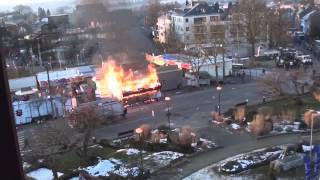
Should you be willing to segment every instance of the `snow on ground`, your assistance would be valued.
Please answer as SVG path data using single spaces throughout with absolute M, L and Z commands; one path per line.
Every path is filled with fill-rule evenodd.
M 89 173 L 92 176 L 98 177 L 101 176 L 109 176 L 111 172 L 112 173 L 119 175 L 125 178 L 126 177 L 130 174 L 134 176 L 137 176 L 139 173 L 139 169 L 138 167 L 134 167 L 130 168 L 125 166 L 120 160 L 111 158 L 112 159 L 104 160 L 100 159 L 96 165 L 90 166 L 82 169 Z
M 131 174 L 134 176 L 138 176 L 139 174 L 139 168 L 137 167 L 129 168 L 122 166 L 118 169 L 113 171 L 113 173 L 119 175 L 123 177 L 126 177 Z
M 98 164 L 91 166 L 88 167 L 83 169 L 83 170 L 87 171 L 90 175 L 95 176 L 108 176 L 109 174 L 109 172 L 113 171 L 115 166 L 117 165 L 116 162 L 113 162 L 109 160 L 102 160 L 100 159 L 98 163 Z
M 237 166 L 247 167 L 258 161 L 265 159 L 271 156 L 271 155 L 280 154 L 283 150 L 279 150 L 264 152 L 267 149 L 259 149 L 247 153 L 241 154 L 231 157 L 228 158 L 219 162 L 206 167 L 198 171 L 183 179 L 184 180 L 193 180 L 214 179 L 235 180 L 241 180 L 245 179 L 250 180 L 254 180 L 258 178 L 253 176 L 239 175 L 229 175 L 223 174 L 218 171 L 221 166 L 229 162 L 237 162 L 232 165 Z M 256 156 L 259 158 L 252 158 L 253 153 L 254 154 L 260 154 Z M 233 167 L 234 169 L 230 169 L 230 171 L 234 170 L 238 167 Z
M 60 177 L 64 175 L 64 173 L 57 172 L 58 177 Z
M 98 148 L 102 149 L 103 147 L 101 145 L 97 144 L 93 145 L 88 147 L 91 148 Z
M 36 180 L 53 180 L 54 178 L 52 170 L 45 168 L 41 168 L 36 170 L 35 170 L 28 173 L 27 172 L 27 176 L 32 178 Z M 58 172 L 58 177 L 62 176 L 64 174 Z
M 170 162 L 183 156 L 185 156 L 181 153 L 179 153 L 171 151 L 164 151 L 160 152 L 154 153 L 150 155 L 149 155 L 143 159 L 148 160 L 150 159 L 155 162 L 161 166 L 165 166 L 169 164 Z
M 234 157 L 228 158 L 229 159 L 223 161 L 220 165 L 220 171 L 231 173 L 237 173 L 245 170 L 253 166 L 258 165 L 268 160 L 275 155 L 279 155 L 282 151 L 283 150 L 266 151 L 264 149 L 260 151 L 251 152 L 246 154 L 241 154 Z
M 28 163 L 26 162 L 23 162 L 23 169 L 27 169 L 28 168 L 32 166 Z
M 204 144 L 206 148 L 210 149 L 217 146 L 216 145 L 216 144 L 210 140 L 202 138 L 198 139 Z
M 140 150 L 132 148 L 131 148 L 127 149 L 127 150 L 126 154 L 130 156 L 131 155 L 136 155 L 140 153 Z
M 313 144 L 312 146 L 304 145 L 302 145 L 303 151 L 306 152 L 310 152 L 311 148 L 314 149 L 314 148 Z
M 134 148 L 130 148 L 128 149 L 120 149 L 116 151 L 119 152 L 125 152 L 127 156 L 128 155 L 129 156 L 134 155 L 138 155 L 140 152 L 140 150 Z M 146 151 L 142 151 L 142 153 L 146 153 Z
M 167 138 L 162 138 L 164 139 L 160 139 L 159 142 L 162 143 L 167 143 Z
M 299 129 L 301 123 L 299 122 L 295 122 L 292 124 L 286 124 L 278 123 L 274 123 L 273 131 L 270 132 L 274 134 L 279 134 L 291 132 L 301 132 L 305 130 Z
M 240 129 L 240 125 L 234 123 L 233 122 L 230 126 L 234 129 L 236 130 Z

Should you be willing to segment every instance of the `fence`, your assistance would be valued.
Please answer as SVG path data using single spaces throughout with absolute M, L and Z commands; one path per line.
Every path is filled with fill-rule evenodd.
M 234 71 L 232 75 L 233 78 L 238 78 L 244 80 L 256 80 L 263 76 L 265 72 L 264 71 L 263 69 L 239 69 L 241 70 Z

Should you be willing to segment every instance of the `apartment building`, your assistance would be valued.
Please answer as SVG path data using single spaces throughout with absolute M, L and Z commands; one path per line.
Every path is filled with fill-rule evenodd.
M 170 12 L 166 15 L 162 16 L 158 18 L 158 30 L 159 34 L 158 38 L 161 43 L 165 43 L 170 31 L 172 36 L 173 33 L 179 41 L 187 45 L 198 44 L 205 44 L 218 37 L 225 36 L 227 21 L 225 21 L 226 18 L 224 12 L 217 3 L 215 4 L 209 4 L 205 2 L 194 1 L 190 3 L 186 3 L 186 5 L 184 8 L 176 9 Z

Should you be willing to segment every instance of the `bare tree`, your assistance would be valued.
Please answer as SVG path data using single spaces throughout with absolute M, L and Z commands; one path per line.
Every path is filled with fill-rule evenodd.
M 287 71 L 279 69 L 278 69 L 271 72 L 270 72 L 259 79 L 259 83 L 262 85 L 259 87 L 263 89 L 261 90 L 266 90 L 270 92 L 275 95 L 279 95 L 281 96 L 290 94 L 294 94 L 299 95 L 303 94 L 303 90 L 300 89 L 306 84 L 302 84 L 298 81 L 303 80 L 311 79 L 310 75 L 306 73 L 301 70 L 293 70 Z
M 146 24 L 150 26 L 155 26 L 157 21 L 157 19 L 159 16 L 161 11 L 161 7 L 160 0 L 149 0 L 148 10 L 146 20 Z
M 226 30 L 225 25 L 221 24 L 210 25 L 210 43 L 209 43 L 211 47 L 205 51 L 208 53 L 206 53 L 210 61 L 212 59 L 209 57 L 213 57 L 215 67 L 215 71 L 216 79 L 217 81 L 219 79 L 218 68 L 217 58 L 219 54 L 222 54 L 223 58 L 222 56 L 223 73 L 222 76 L 224 79 L 225 75 L 225 61 L 224 57 L 226 44 L 226 40 L 225 36 L 226 34 Z
M 258 115 L 255 115 L 253 120 L 251 124 L 251 129 L 252 133 L 259 136 L 267 134 L 273 129 L 273 124 L 271 120 L 266 118 L 265 116 L 261 114 L 256 114 Z
M 88 148 L 91 138 L 93 130 L 102 123 L 102 119 L 98 112 L 97 111 L 94 106 L 88 106 L 84 107 L 79 107 L 72 112 L 69 116 L 69 118 L 73 123 L 73 127 L 79 132 L 83 134 L 82 147 L 83 156 L 86 158 L 87 156 L 87 152 Z
M 195 77 L 196 78 L 196 82 L 197 86 L 199 85 L 200 73 L 201 68 L 202 68 L 205 63 L 205 51 L 203 47 L 199 46 L 198 47 L 187 49 L 185 49 L 185 53 L 187 56 L 187 62 L 191 65 L 191 69 L 190 69 L 192 73 Z
M 309 110 L 305 112 L 304 115 L 304 120 L 305 124 L 309 127 L 311 127 L 311 124 L 313 120 L 313 128 L 319 128 L 320 126 L 320 116 L 317 114 L 318 113 L 312 110 Z
M 52 170 L 55 179 L 58 179 L 58 164 L 56 154 L 62 152 L 70 151 L 77 147 L 77 145 L 80 140 L 75 131 L 70 128 L 65 121 L 58 121 L 60 122 L 54 121 L 56 122 L 50 122 L 43 125 L 35 132 L 34 141 L 32 144 L 32 149 L 31 153 L 35 156 L 40 157 L 45 157 L 46 166 Z
M 170 53 L 179 53 L 183 51 L 185 46 L 186 45 L 182 43 L 179 38 L 175 31 L 174 31 L 171 26 L 168 31 L 167 33 L 166 31 L 166 44 L 164 44 L 164 51 Z
M 289 24 L 284 20 L 283 16 L 285 12 L 285 10 L 281 9 L 274 10 L 270 9 L 267 12 L 267 18 L 265 19 L 266 21 L 267 26 L 265 30 L 266 32 L 267 37 L 266 38 L 268 42 L 269 40 L 269 46 L 273 47 L 276 46 L 284 46 L 290 42 L 290 38 L 287 34 L 286 31 L 289 26 Z
M 22 5 L 18 5 L 14 7 L 13 6 L 13 10 L 18 13 L 24 15 L 28 14 L 33 12 L 32 8 L 30 6 Z
M 275 95 L 279 95 L 281 96 L 285 94 L 282 84 L 283 82 L 284 84 L 285 79 L 283 76 L 283 71 L 278 70 L 274 70 L 276 71 L 271 72 L 268 74 L 267 74 L 260 79 L 259 82 L 261 85 L 260 87 L 264 90 L 266 90 L 270 92 Z
M 240 23 L 243 28 L 243 32 L 242 32 L 247 41 L 251 44 L 252 57 L 254 57 L 255 51 L 255 47 L 258 42 L 260 39 L 264 31 L 263 31 L 265 27 L 264 21 L 266 9 L 264 2 L 261 0 L 240 0 L 239 6 L 239 10 L 237 14 L 237 15 L 241 17 L 240 19 Z

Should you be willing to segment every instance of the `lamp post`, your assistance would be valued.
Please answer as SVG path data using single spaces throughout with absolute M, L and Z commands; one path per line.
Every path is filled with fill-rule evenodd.
M 216 88 L 216 90 L 217 90 L 219 95 L 218 96 L 218 111 L 220 117 L 221 114 L 221 94 L 222 88 L 219 84 Z
M 170 104 L 169 103 L 171 99 L 170 97 L 165 97 L 165 99 L 167 107 L 167 115 L 166 113 L 169 127 L 169 132 L 171 130 L 171 126 L 170 117 L 171 113 L 170 115 Z
M 79 58 L 79 54 L 77 54 L 76 56 L 77 62 L 78 67 L 80 65 Z
M 138 128 L 134 131 L 138 134 L 139 134 L 140 148 L 140 166 L 142 167 L 140 167 L 143 173 L 143 162 L 142 147 L 142 135 L 143 129 L 142 128 Z

